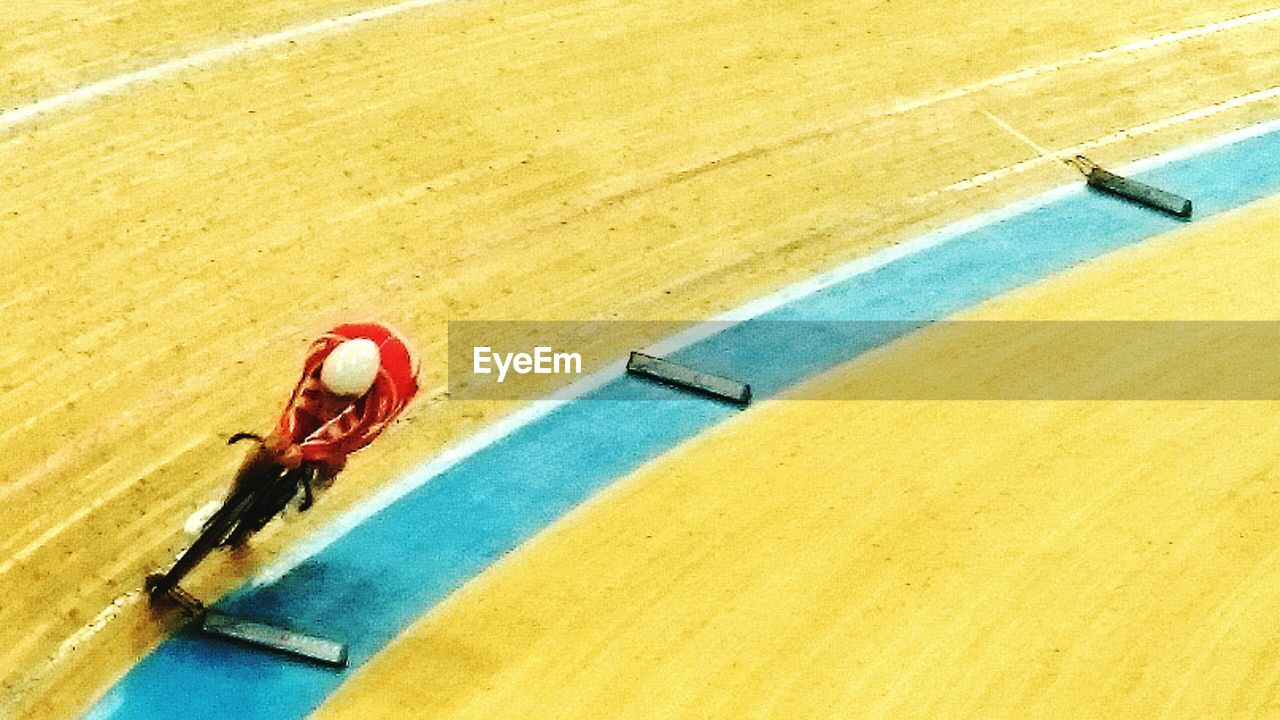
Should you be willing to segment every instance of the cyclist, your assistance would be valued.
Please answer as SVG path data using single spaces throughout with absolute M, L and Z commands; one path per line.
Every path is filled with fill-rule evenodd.
M 241 467 L 225 502 L 210 504 L 211 516 L 197 520 L 202 511 L 190 519 L 203 528 L 192 545 L 180 554 L 169 571 L 147 575 L 146 590 L 152 599 L 173 601 L 193 612 L 203 611 L 203 604 L 180 587 L 181 580 L 219 544 L 240 545 L 286 507 L 302 484 L 305 494 L 299 509 L 306 510 L 313 501 L 313 485 L 327 487 L 345 466 L 347 456 L 367 446 L 401 413 L 417 391 L 417 362 L 406 340 L 393 329 L 381 323 L 341 324 L 314 341 L 304 362 L 303 374 L 274 430 L 264 438 L 247 432 L 234 435 L 231 442 L 252 437 L 260 442 Z
M 369 445 L 402 411 L 417 392 L 417 361 L 406 340 L 392 328 L 382 323 L 356 323 L 337 326 L 315 340 L 305 358 L 302 375 L 276 427 L 245 460 L 237 474 L 228 499 L 278 473 L 282 467 L 288 470 L 302 469 L 305 496 L 298 509 L 305 510 L 312 504 L 314 488 L 326 489 L 345 466 L 348 455 Z M 264 525 L 283 507 L 261 507 L 257 516 L 243 519 L 240 530 L 227 539 L 229 544 L 238 544 Z

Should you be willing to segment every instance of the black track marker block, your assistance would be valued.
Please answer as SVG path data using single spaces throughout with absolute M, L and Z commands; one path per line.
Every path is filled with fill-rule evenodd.
M 751 400 L 751 390 L 750 385 L 726 378 L 698 371 L 691 368 L 637 352 L 632 352 L 626 368 L 629 373 L 739 404 L 746 405 Z
M 205 633 L 226 638 L 257 647 L 299 657 L 332 667 L 346 667 L 348 659 L 348 648 L 344 644 L 278 627 L 250 621 L 220 613 L 210 612 L 204 617 L 201 628 Z
M 1190 218 L 1192 214 L 1192 202 L 1188 199 L 1132 179 L 1117 175 L 1094 166 L 1087 174 L 1088 185 L 1103 191 L 1175 216 L 1184 219 Z

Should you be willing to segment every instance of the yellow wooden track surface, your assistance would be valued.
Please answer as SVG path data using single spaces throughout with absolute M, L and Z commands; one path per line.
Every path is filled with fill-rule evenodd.
M 1102 139 L 1091 155 L 1113 164 L 1278 115 L 1275 100 L 1245 103 L 1190 121 L 1152 125 L 1280 84 L 1274 19 L 1094 57 L 1089 54 L 1263 10 L 1262 2 L 1132 4 L 1022 2 L 1015 8 L 979 1 L 923 5 L 860 2 L 478 1 L 424 7 L 147 82 L 0 130 L 4 278 L 0 389 L 0 713 L 25 718 L 71 717 L 168 631 L 136 598 L 140 578 L 183 546 L 182 521 L 222 489 L 239 456 L 221 445 L 227 434 L 270 424 L 289 389 L 307 339 L 337 320 L 373 315 L 398 324 L 425 355 L 424 396 L 303 522 L 273 526 L 249 552 L 212 561 L 191 586 L 211 597 L 388 480 L 514 408 L 508 404 L 449 403 L 444 395 L 445 322 L 462 319 L 698 319 L 946 222 L 1073 178 L 1059 165 L 1018 166 L 1034 154 L 980 114 L 987 108 L 1053 150 Z M 24 6 L 5 11 L 0 107 L 17 107 L 198 50 L 373 6 L 332 2 L 116 2 Z M 447 706 L 464 709 L 487 671 L 531 659 L 484 656 L 449 668 L 456 692 Z M 690 455 L 799 417 L 799 405 L 772 409 L 760 425 L 719 432 Z M 635 557 L 600 570 L 667 581 L 662 558 L 634 545 Z M 803 528 L 761 506 L 734 520 L 802 538 Z M 858 612 L 832 599 L 827 651 L 836 653 Z M 904 658 L 920 634 L 949 619 L 931 614 L 887 640 Z M 915 659 L 920 668 L 964 649 L 954 627 Z M 479 617 L 457 598 L 424 625 L 457 616 L 459 634 Z M 811 463 L 828 461 L 832 446 L 868 440 L 814 434 Z M 663 622 L 642 604 L 631 609 L 637 634 Z M 380 673 L 371 667 L 342 698 L 357 703 Z M 926 534 L 902 536 L 921 553 L 949 551 Z M 658 693 L 674 665 L 632 678 Z M 900 608 L 911 599 L 882 585 L 876 601 Z M 886 433 L 910 411 L 883 408 Z M 1012 633 L 1024 621 L 1006 617 L 987 632 Z M 1050 571 L 1023 572 L 1029 594 Z M 668 650 L 679 637 L 632 638 Z M 717 701 L 751 703 L 728 684 Z M 598 580 L 582 577 L 552 574 L 545 585 Z M 827 403 L 812 414 L 868 412 Z M 689 674 L 681 692 L 715 684 Z M 889 502 L 877 516 L 920 511 Z M 621 493 L 637 493 L 647 482 L 632 478 Z M 1099 653 L 1122 651 L 1091 635 Z M 678 655 L 699 663 L 694 643 Z
M 339 691 L 316 719 L 425 717 L 796 718 L 1252 718 L 1280 716 L 1280 598 L 1275 591 L 1280 572 L 1280 403 L 1173 401 L 795 401 L 766 402 L 642 469 L 566 518 L 437 608 Z M 1277 320 L 1280 302 L 1269 279 L 1280 271 L 1280 201 L 1274 200 L 1123 251 L 965 314 L 971 320 Z M 1059 344 L 976 346 L 966 336 L 929 331 L 821 378 L 796 391 L 847 398 L 855 387 L 898 386 L 944 356 L 961 377 L 987 377 L 991 388 L 1013 375 L 1051 379 L 1064 365 Z M 1146 368 L 1164 369 L 1187 348 L 1176 344 L 1095 378 L 1117 390 Z M 1197 373 L 1232 363 L 1207 347 L 1191 361 Z

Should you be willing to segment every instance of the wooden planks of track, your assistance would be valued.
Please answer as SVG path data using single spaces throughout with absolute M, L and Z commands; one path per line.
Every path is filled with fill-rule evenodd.
M 1057 169 L 1042 168 L 968 192 L 935 193 L 974 174 L 1026 160 L 1026 151 L 947 94 L 991 77 L 1259 9 L 1260 3 L 1175 4 L 1157 16 L 1101 3 L 1078 8 L 1069 27 L 1056 3 L 1026 2 L 1018 12 L 1026 29 L 1006 36 L 1006 10 L 977 1 L 914 9 L 833 2 L 756 5 L 542 1 L 447 4 L 154 83 L 4 132 L 0 139 L 5 228 L 0 258 L 6 273 L 0 367 L 0 505 L 6 521 L 0 540 L 0 709 L 19 718 L 71 716 L 164 633 L 128 593 L 186 542 L 178 533 L 188 513 L 221 491 L 238 458 L 220 447 L 223 436 L 270 422 L 280 406 L 308 337 L 337 319 L 372 313 L 395 323 L 423 345 L 427 396 L 369 457 L 360 457 L 316 514 L 195 580 L 209 596 L 241 580 L 275 552 L 403 470 L 511 409 L 499 404 L 449 405 L 440 396 L 446 318 L 702 317 L 920 231 L 1058 181 Z M 1237 96 L 1278 77 L 1267 24 L 1030 77 L 984 91 L 1003 116 L 1053 146 L 1064 146 Z M 1 90 L 6 108 L 208 45 L 340 12 L 335 4 L 148 3 L 119 1 L 52 13 L 33 6 L 14 21 L 22 40 L 5 48 L 11 82 Z M 1247 107 L 1094 153 L 1109 164 L 1267 116 L 1266 105 Z

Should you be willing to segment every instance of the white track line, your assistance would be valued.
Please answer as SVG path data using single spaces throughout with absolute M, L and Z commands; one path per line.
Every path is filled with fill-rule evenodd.
M 1153 37 L 1097 51 L 1062 61 L 1035 66 L 917 100 L 904 103 L 894 107 L 892 113 L 899 114 L 947 100 L 960 98 L 985 90 L 1073 67 L 1176 43 L 1224 31 L 1280 19 L 1280 8 L 1274 8 L 1225 20 Z
M 974 176 L 942 188 L 938 193 L 967 190 L 987 184 L 998 179 L 1065 158 L 1070 157 L 1124 140 L 1147 135 L 1176 126 L 1192 122 L 1260 102 L 1280 98 L 1280 85 L 1252 92 L 1207 106 L 1159 120 L 1146 123 L 1057 151 L 1044 151 L 1038 156 Z
M 30 687 L 40 682 L 79 648 L 101 632 L 128 609 L 144 599 L 144 593 L 139 590 L 132 590 L 116 598 L 85 625 L 67 637 L 37 671 L 20 681 L 7 698 L 0 699 L 0 716 L 9 711 L 21 701 Z
M 278 31 L 235 41 L 134 71 L 114 76 L 26 105 L 0 112 L 0 132 L 42 116 L 118 93 L 143 83 L 159 81 L 178 74 L 206 67 L 240 57 L 266 48 L 284 45 L 309 37 L 353 28 L 363 23 L 446 2 L 451 0 L 405 0 L 387 6 L 295 26 Z M 1274 8 L 1116 46 L 1057 62 L 1034 66 L 945 92 L 894 106 L 885 115 L 899 114 L 1003 85 L 1076 66 L 1172 44 L 1224 31 L 1280 19 L 1280 8 Z
M 625 361 L 618 361 L 554 393 L 549 399 L 535 401 L 484 430 L 447 449 L 420 468 L 389 485 L 281 555 L 249 582 L 251 588 L 273 583 L 361 523 L 459 463 L 574 400 L 625 374 Z M 959 236 L 1084 191 L 1082 181 L 1066 184 L 996 210 L 982 213 L 855 260 L 724 313 L 646 348 L 653 355 L 669 354 L 721 332 L 736 324 L 759 316 L 843 282 L 947 242 Z M 1280 131 L 1280 119 L 1222 134 L 1206 141 L 1150 157 L 1118 168 L 1123 173 L 1141 172 L 1265 134 Z M 1175 124 L 1173 118 L 1141 126 Z M 1113 141 L 1131 136 L 1123 132 L 1108 136 Z
M 145 68 L 104 79 L 46 99 L 0 113 L 0 130 L 5 130 L 47 114 L 79 105 L 123 91 L 139 84 L 161 80 L 177 74 L 206 67 L 270 47 L 285 45 L 308 37 L 352 28 L 363 23 L 442 3 L 449 0 L 405 0 L 391 5 L 295 26 L 278 31 L 231 42 L 167 61 Z
M 1013 126 L 984 107 L 978 106 L 978 111 L 1013 137 L 1029 147 L 1039 155 L 1044 156 L 1051 156 L 1050 152 L 1031 138 Z M 1060 159 L 1056 157 L 1052 159 Z
M 65 639 L 50 659 L 48 665 L 56 665 L 72 653 L 75 649 L 100 632 L 126 609 L 142 600 L 144 594 L 139 590 L 132 590 L 118 597 L 114 600 L 87 624 Z

